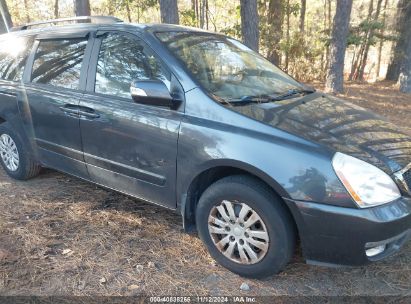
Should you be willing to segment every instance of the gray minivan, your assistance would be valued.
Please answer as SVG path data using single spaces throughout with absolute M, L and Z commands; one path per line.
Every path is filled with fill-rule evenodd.
M 222 35 L 179 26 L 127 24 L 110 17 L 50 21 L 26 25 L 0 37 L 0 157 L 3 168 L 11 177 L 22 180 L 36 176 L 42 167 L 51 168 L 181 213 L 186 232 L 197 232 L 214 259 L 230 270 L 243 276 L 259 278 L 277 273 L 285 268 L 299 243 L 307 263 L 326 265 L 360 265 L 382 259 L 398 251 L 411 234 L 411 138 L 392 124 L 365 109 L 317 91 L 300 83 L 235 39 Z M 62 22 L 82 21 L 74 24 L 53 26 Z

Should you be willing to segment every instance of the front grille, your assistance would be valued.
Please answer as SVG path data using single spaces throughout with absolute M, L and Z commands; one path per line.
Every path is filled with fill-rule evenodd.
M 404 173 L 403 174 L 403 178 L 404 182 L 407 186 L 409 192 L 411 193 L 411 169 L 410 169 Z

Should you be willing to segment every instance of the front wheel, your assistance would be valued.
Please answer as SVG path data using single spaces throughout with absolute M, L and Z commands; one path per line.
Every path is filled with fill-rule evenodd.
M 200 238 L 203 240 L 213 258 L 223 266 L 235 273 L 245 277 L 256 278 L 266 277 L 280 272 L 288 263 L 294 251 L 295 241 L 295 229 L 291 218 L 279 198 L 264 184 L 253 178 L 246 176 L 231 176 L 222 179 L 213 184 L 204 192 L 199 201 L 196 213 L 196 223 Z

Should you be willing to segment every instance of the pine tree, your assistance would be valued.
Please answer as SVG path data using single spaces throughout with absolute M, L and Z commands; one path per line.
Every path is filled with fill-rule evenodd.
M 257 5 L 257 0 L 241 0 L 240 2 L 241 8 L 240 6 L 241 14 L 241 30 L 244 43 L 253 50 L 258 51 L 259 47 L 259 19 Z
M 389 65 L 386 77 L 387 80 L 397 81 L 399 77 L 401 71 L 401 67 L 405 65 L 407 60 L 410 60 L 407 53 L 407 49 L 408 45 L 411 40 L 411 0 L 399 0 L 397 8 L 397 22 L 396 27 L 398 34 L 398 39 L 393 49 L 393 53 L 390 65 Z
M 404 23 L 402 37 L 404 40 L 405 47 L 404 48 L 404 53 L 401 58 L 400 65 L 399 71 L 400 69 L 399 80 L 400 86 L 400 90 L 405 93 L 411 93 L 411 1 L 408 1 L 407 5 L 404 8 Z
M 177 0 L 160 0 L 160 7 L 161 19 L 162 23 L 175 24 L 179 24 L 179 18 Z
M 345 53 L 347 45 L 347 40 L 349 32 L 349 26 L 353 0 L 337 0 L 336 12 L 334 17 L 330 53 L 330 66 L 326 81 L 326 90 L 333 93 L 339 93 L 343 92 L 344 74 L 344 65 Z
M 89 16 L 91 15 L 90 4 L 89 0 L 75 0 L 75 12 L 76 16 Z

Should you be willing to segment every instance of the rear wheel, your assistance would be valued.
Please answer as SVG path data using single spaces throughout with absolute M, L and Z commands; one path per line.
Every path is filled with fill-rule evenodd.
M 231 176 L 220 180 L 213 184 L 204 192 L 199 201 L 196 213 L 196 222 L 199 235 L 207 247 L 213 258 L 223 266 L 242 276 L 254 278 L 261 278 L 280 272 L 287 264 L 291 258 L 294 251 L 295 241 L 295 234 L 293 222 L 279 198 L 264 184 L 253 178 L 246 176 Z
M 20 139 L 14 131 L 10 127 L 7 123 L 3 123 L 5 124 L 0 125 L 0 161 L 2 166 L 9 176 L 16 179 L 21 180 L 26 180 L 35 176 L 40 172 L 40 166 L 32 158 L 28 152 L 28 150 Z

